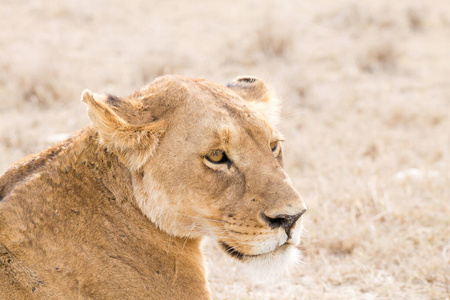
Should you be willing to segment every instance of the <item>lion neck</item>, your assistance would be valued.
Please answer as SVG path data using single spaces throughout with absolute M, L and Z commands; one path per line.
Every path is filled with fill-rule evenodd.
M 98 142 L 98 136 L 92 128 L 86 128 L 75 134 L 67 140 L 41 153 L 28 157 L 8 170 L 0 181 L 3 187 L 0 193 L 3 211 L 10 211 L 9 215 L 0 213 L 0 228 L 10 236 L 15 238 L 10 243 L 8 239 L 1 241 L 15 255 L 17 260 L 32 257 L 31 261 L 40 261 L 33 267 L 36 272 L 49 275 L 46 282 L 52 282 L 69 285 L 70 281 L 59 281 L 60 273 L 54 276 L 39 266 L 62 265 L 80 279 L 84 279 L 83 275 L 96 277 L 99 283 L 129 280 L 138 284 L 146 285 L 156 292 L 167 292 L 175 298 L 181 298 L 185 292 L 200 296 L 208 294 L 205 273 L 199 240 L 175 238 L 158 229 L 138 208 L 133 192 L 130 171 L 119 161 L 117 157 Z M 100 270 L 116 270 L 113 272 L 97 272 Z M 105 296 L 114 291 L 104 290 Z M 2 226 L 2 224 L 17 224 L 12 226 Z M 20 228 L 27 228 L 25 235 Z M 36 249 L 46 249 L 42 252 L 36 252 Z M 94 288 L 103 289 L 103 284 Z M 55 244 L 57 239 L 63 243 Z M 30 189 L 34 193 L 29 197 Z M 156 293 L 156 298 L 163 298 Z
M 97 182 L 103 186 L 102 188 L 97 186 L 96 189 L 103 189 L 103 193 L 108 199 L 108 205 L 118 208 L 122 214 L 121 218 L 125 218 L 128 223 L 133 223 L 150 229 L 147 239 L 147 242 L 171 252 L 184 254 L 192 256 L 192 255 L 201 257 L 200 246 L 201 239 L 181 238 L 169 234 L 156 226 L 141 210 L 136 200 L 135 191 L 135 187 L 133 187 L 132 172 L 122 163 L 118 157 L 99 142 L 98 135 L 93 128 L 88 127 L 73 144 L 72 151 L 78 152 L 76 164 L 81 165 L 86 168 L 85 179 L 91 182 Z M 109 214 L 106 206 L 103 213 Z M 97 199 L 92 199 L 92 201 L 97 201 Z
M 99 142 L 98 134 L 91 128 L 87 128 L 85 137 L 82 136 L 79 142 L 82 145 L 88 145 L 83 153 L 78 156 L 78 162 L 86 166 L 89 170 L 91 180 L 95 179 L 101 182 L 105 189 L 112 194 L 114 201 L 110 201 L 111 204 L 119 207 L 124 214 L 128 215 L 137 214 L 146 216 L 145 220 L 155 228 L 155 233 L 163 239 L 182 243 L 184 248 L 188 244 L 198 245 L 200 242 L 200 238 L 180 238 L 168 233 L 157 226 L 146 214 L 139 205 L 136 193 L 139 188 L 136 188 L 136 171 L 130 171 L 121 161 L 118 156 L 110 151 Z M 79 147 L 75 141 L 74 149 Z
M 108 201 L 113 205 L 118 206 L 123 215 L 127 219 L 127 223 L 139 228 L 147 228 L 148 232 L 140 236 L 142 242 L 150 243 L 155 249 L 159 249 L 163 254 L 162 261 L 166 260 L 170 257 L 182 265 L 189 266 L 190 271 L 189 275 L 182 275 L 184 276 L 196 278 L 206 286 L 206 276 L 203 263 L 203 256 L 200 250 L 201 238 L 182 238 L 172 235 L 161 229 L 150 220 L 141 209 L 138 204 L 135 195 L 136 189 L 133 185 L 133 174 L 124 164 L 120 162 L 119 158 L 108 150 L 98 142 L 98 135 L 92 130 L 88 129 L 88 133 L 85 139 L 86 143 L 91 144 L 90 148 L 89 155 L 99 169 L 91 168 L 93 173 L 100 178 L 102 183 L 107 191 L 113 195 L 114 201 Z M 176 271 L 173 280 L 178 276 L 184 272 Z M 86 141 L 94 141 L 92 144 Z M 181 272 L 177 276 L 176 272 Z

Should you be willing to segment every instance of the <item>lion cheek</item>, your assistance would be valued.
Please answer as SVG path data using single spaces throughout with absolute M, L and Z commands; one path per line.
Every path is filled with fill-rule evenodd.
M 189 217 L 189 212 L 184 211 L 180 211 L 180 203 L 182 202 L 182 198 L 167 194 L 157 182 L 152 177 L 147 174 L 143 175 L 143 174 L 134 173 L 132 176 L 133 186 L 133 190 L 137 205 L 144 215 L 161 230 L 173 236 L 181 237 L 198 238 L 204 235 L 198 231 L 199 224 L 196 224 L 196 220 Z

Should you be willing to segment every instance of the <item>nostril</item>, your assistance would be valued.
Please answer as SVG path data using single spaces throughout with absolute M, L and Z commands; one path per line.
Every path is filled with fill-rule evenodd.
M 271 218 L 265 215 L 263 215 L 263 219 L 267 222 L 269 226 L 273 229 L 281 227 L 284 227 L 285 225 L 286 220 L 283 216 L 279 216 L 275 218 Z
M 290 230 L 297 221 L 306 211 L 306 208 L 299 213 L 295 215 L 286 215 L 286 214 L 275 216 L 277 217 L 272 218 L 263 213 L 261 215 L 263 220 L 273 229 L 275 229 L 281 227 L 285 229 L 289 236 L 289 233 Z

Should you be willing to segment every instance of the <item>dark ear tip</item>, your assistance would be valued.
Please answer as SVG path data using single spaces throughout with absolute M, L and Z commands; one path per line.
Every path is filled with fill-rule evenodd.
M 256 82 L 260 80 L 256 77 L 250 76 L 241 76 L 234 79 L 234 80 L 228 83 L 227 82 L 227 87 L 245 86 L 251 85 L 256 83 Z
M 257 81 L 258 79 L 259 78 L 248 76 L 243 76 L 241 77 L 237 77 L 234 81 L 245 83 L 253 83 Z
M 119 97 L 108 94 L 107 97 L 106 102 L 111 105 L 117 107 L 118 107 L 121 101 L 121 99 Z
M 269 100 L 270 94 L 268 89 L 264 81 L 256 77 L 250 76 L 241 76 L 234 79 L 234 80 L 227 84 L 227 87 L 231 89 L 244 99 L 250 101 L 266 102 Z

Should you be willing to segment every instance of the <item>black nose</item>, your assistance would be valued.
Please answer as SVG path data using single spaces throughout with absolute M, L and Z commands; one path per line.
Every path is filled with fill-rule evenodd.
M 297 221 L 306 211 L 306 208 L 299 213 L 295 215 L 289 215 L 285 214 L 279 215 L 273 218 L 269 217 L 263 213 L 261 215 L 264 221 L 273 229 L 275 229 L 281 227 L 285 229 L 287 235 L 290 237 L 290 233 L 291 229 Z

